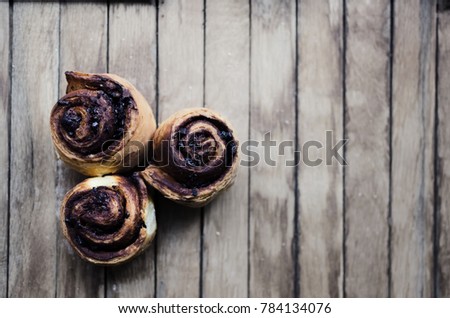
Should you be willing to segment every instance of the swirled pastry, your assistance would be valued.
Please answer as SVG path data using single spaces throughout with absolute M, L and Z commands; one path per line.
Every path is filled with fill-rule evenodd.
M 117 75 L 109 74 L 91 74 L 75 72 L 66 72 L 67 85 L 67 94 L 60 99 L 52 109 L 50 122 L 53 142 L 61 159 L 74 169 L 88 176 L 98 176 L 126 171 L 135 167 L 144 161 L 148 148 L 148 144 L 156 128 L 156 121 L 148 103 L 132 84 Z
M 119 176 L 111 176 L 88 178 L 74 187 L 65 195 L 60 212 L 60 222 L 64 235 L 80 257 L 92 263 L 102 265 L 115 265 L 120 264 L 134 257 L 140 253 L 151 243 L 156 233 L 156 222 L 153 202 L 147 191 L 146 185 L 140 176 L 136 173 L 129 177 Z
M 235 178 L 238 166 L 238 143 L 229 124 L 218 114 L 206 108 L 196 108 L 178 111 L 162 123 L 155 133 L 152 144 L 152 162 L 141 174 L 147 183 L 156 189 L 169 199 L 181 204 L 194 207 L 204 206 L 214 198 L 217 194 L 231 185 Z

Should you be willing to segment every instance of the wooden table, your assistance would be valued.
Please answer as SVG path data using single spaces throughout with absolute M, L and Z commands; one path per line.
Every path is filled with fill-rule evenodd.
M 0 0 L 0 8 L 0 154 L 0 295 L 12 297 L 127 297 L 241 296 L 261 297 L 450 296 L 450 105 L 450 13 L 437 8 L 436 0 L 309 0 L 287 1 L 265 0 L 165 0 L 158 4 L 147 2 L 36 2 Z M 158 198 L 158 238 L 149 250 L 130 264 L 115 268 L 94 267 L 80 260 L 69 248 L 58 227 L 58 208 L 64 193 L 83 178 L 57 160 L 50 138 L 48 112 L 65 90 L 64 70 L 117 73 L 133 82 L 148 98 L 160 122 L 180 107 L 203 106 L 219 111 L 233 123 L 241 142 L 251 139 L 261 143 L 268 131 L 275 142 L 288 141 L 284 156 L 273 150 L 274 167 L 262 162 L 254 167 L 241 166 L 235 186 L 204 209 L 190 210 Z M 317 140 L 325 146 L 326 131 L 333 132 L 333 144 L 343 138 L 350 140 L 340 152 L 349 165 L 341 165 L 335 160 L 315 166 L 304 164 L 304 143 Z M 324 159 L 327 151 L 310 148 L 310 155 Z M 296 150 L 300 164 L 288 167 L 284 161 L 293 159 Z M 262 147 L 255 148 L 262 157 Z

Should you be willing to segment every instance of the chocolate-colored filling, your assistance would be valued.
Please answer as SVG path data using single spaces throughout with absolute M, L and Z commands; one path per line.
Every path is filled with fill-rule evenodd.
M 187 120 L 175 128 L 171 138 L 169 148 L 165 148 L 168 144 L 155 145 L 155 156 L 160 158 L 152 164 L 158 165 L 184 188 L 191 189 L 191 194 L 196 197 L 199 188 L 206 187 L 221 178 L 231 167 L 237 154 L 237 145 L 232 132 L 222 121 L 201 116 L 195 116 Z M 208 129 L 190 131 L 191 126 L 201 122 L 217 131 L 218 140 Z M 178 191 L 176 183 L 169 186 Z M 223 153 L 218 153 L 218 150 L 224 149 Z
M 133 224 L 124 225 L 126 219 L 130 218 L 130 212 L 126 210 L 126 200 L 120 190 L 102 186 L 73 194 L 66 204 L 64 211 L 65 222 L 67 226 L 68 233 L 74 243 L 88 256 L 96 259 L 100 259 L 104 260 L 111 259 L 122 253 L 124 248 L 136 242 L 139 238 L 140 230 L 144 223 L 140 216 L 134 216 L 134 220 Z M 116 236 L 123 226 L 127 226 L 127 230 L 122 237 L 118 238 Z M 137 211 L 141 211 L 138 206 Z M 140 201 L 135 203 L 139 205 Z
M 88 155 L 106 153 L 118 145 L 126 130 L 129 123 L 129 114 L 132 109 L 137 109 L 135 102 L 131 97 L 129 91 L 119 84 L 109 79 L 94 75 L 85 80 L 84 88 L 70 92 L 59 100 L 53 112 L 52 117 L 56 116 L 55 120 L 59 122 L 57 126 L 58 132 L 62 139 L 71 150 L 84 155 Z
M 77 112 L 72 109 L 68 109 L 64 114 L 61 121 L 61 124 L 64 130 L 68 132 L 69 136 L 73 136 L 74 133 L 79 126 L 82 118 L 81 117 Z
M 181 152 L 185 158 L 187 166 L 196 167 L 207 165 L 211 157 L 215 154 L 216 148 L 216 143 L 215 141 L 209 132 L 205 132 L 196 132 L 188 136 L 185 134 L 179 133 L 177 145 L 177 150 Z

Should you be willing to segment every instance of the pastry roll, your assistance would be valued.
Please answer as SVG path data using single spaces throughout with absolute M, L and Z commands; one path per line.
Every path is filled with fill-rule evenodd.
M 156 122 L 150 106 L 134 86 L 124 79 L 116 75 L 110 74 L 91 74 L 75 72 L 66 72 L 67 85 L 67 94 L 60 99 L 52 109 L 50 122 L 53 142 L 61 159 L 74 169 L 88 176 L 98 176 L 126 171 L 144 163 L 148 148 L 148 144 L 156 128 Z
M 65 237 L 73 248 L 81 258 L 95 264 L 104 265 L 116 265 L 127 261 L 139 254 L 151 243 L 156 233 L 156 224 L 154 204 L 147 190 L 146 185 L 139 174 L 135 173 L 130 177 L 118 176 L 111 176 L 88 178 L 74 187 L 64 197 L 60 212 L 60 223 Z
M 238 166 L 238 143 L 229 124 L 215 112 L 205 108 L 184 109 L 174 114 L 164 121 L 156 131 L 152 142 L 151 163 L 141 174 L 147 183 L 156 189 L 169 199 L 181 204 L 193 207 L 200 207 L 205 205 L 213 199 L 217 194 L 231 185 L 235 178 Z

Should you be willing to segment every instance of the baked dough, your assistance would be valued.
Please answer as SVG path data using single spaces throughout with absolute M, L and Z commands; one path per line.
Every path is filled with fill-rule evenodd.
M 60 224 L 65 237 L 73 248 L 82 259 L 98 265 L 118 265 L 131 259 L 146 249 L 156 235 L 156 222 L 154 205 L 143 179 L 135 172 L 133 175 L 128 177 L 120 176 L 111 176 L 88 178 L 71 189 L 64 197 L 60 211 Z
M 209 203 L 216 195 L 230 186 L 235 179 L 239 162 L 238 157 L 238 142 L 229 123 L 215 112 L 205 108 L 194 108 L 178 111 L 163 122 L 154 134 L 151 151 L 152 162 L 141 174 L 147 183 L 159 191 L 167 198 L 183 205 L 194 207 L 200 207 Z
M 81 173 L 88 176 L 99 176 L 131 170 L 137 166 L 145 167 L 146 156 L 148 152 L 148 144 L 156 129 L 156 122 L 152 110 L 145 99 L 132 84 L 117 75 L 109 74 L 92 74 L 76 72 L 66 72 L 67 85 L 67 94 L 60 99 L 52 109 L 50 123 L 53 142 L 61 159 L 71 167 Z

